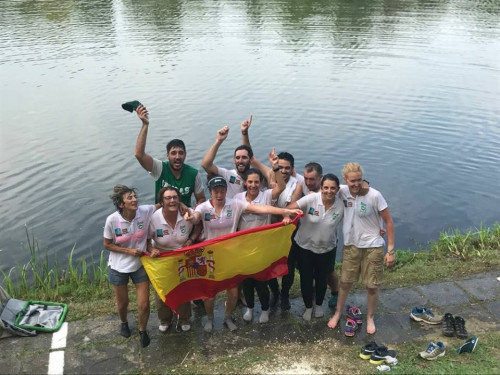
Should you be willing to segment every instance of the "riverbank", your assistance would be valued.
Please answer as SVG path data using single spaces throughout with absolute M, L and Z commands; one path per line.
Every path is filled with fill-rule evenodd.
M 222 299 L 216 303 L 214 332 L 207 334 L 202 329 L 205 317 L 197 307 L 193 309 L 192 331 L 185 333 L 176 332 L 172 327 L 167 333 L 159 333 L 157 315 L 152 313 L 148 326 L 151 338 L 150 347 L 140 349 L 134 312 L 128 314 L 133 337 L 126 339 L 118 335 L 118 325 L 116 314 L 101 314 L 95 304 L 96 311 L 91 317 L 69 322 L 66 327 L 67 333 L 63 340 L 55 334 L 43 334 L 30 338 L 14 337 L 0 340 L 0 351 L 4 354 L 0 363 L 0 373 L 47 373 L 48 368 L 64 369 L 64 373 L 80 373 L 203 374 L 207 373 L 294 374 L 350 373 L 357 374 L 372 374 L 377 372 L 376 366 L 358 357 L 361 346 L 372 340 L 396 350 L 399 363 L 390 370 L 397 373 L 495 374 L 499 372 L 500 326 L 500 284 L 497 271 L 472 275 L 466 278 L 398 288 L 387 289 L 382 292 L 376 320 L 377 332 L 373 337 L 366 334 L 363 325 L 354 338 L 345 337 L 341 326 L 333 330 L 327 328 L 326 323 L 332 313 L 324 302 L 325 317 L 306 322 L 301 317 L 303 306 L 301 298 L 293 298 L 290 312 L 283 312 L 278 308 L 271 311 L 269 323 L 245 323 L 242 319 L 243 307 L 236 308 L 235 316 L 239 329 L 230 333 L 222 324 L 224 306 Z M 411 307 L 425 304 L 437 314 L 450 313 L 464 317 L 469 335 L 479 336 L 479 343 L 473 353 L 457 355 L 456 350 L 465 341 L 454 337 L 444 337 L 441 333 L 441 326 L 415 322 L 409 318 Z M 446 347 L 446 355 L 432 362 L 418 358 L 418 352 L 425 350 L 430 341 L 442 341 Z M 365 311 L 365 292 L 359 291 L 349 295 L 348 303 L 355 304 Z M 55 342 L 59 343 L 56 349 L 49 350 Z M 256 314 L 261 313 L 257 304 Z

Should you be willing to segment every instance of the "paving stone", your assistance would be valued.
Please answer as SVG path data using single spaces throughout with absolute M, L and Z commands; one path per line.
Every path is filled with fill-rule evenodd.
M 496 300 L 498 301 L 487 302 L 483 305 L 494 315 L 498 322 L 499 321 L 500 323 L 500 301 Z
M 380 296 L 380 310 L 388 312 L 400 312 L 407 311 L 409 314 L 414 306 L 426 306 L 430 303 L 426 296 L 418 292 L 414 288 L 406 287 L 404 288 L 399 288 L 381 291 Z
M 442 283 L 438 283 L 422 286 L 417 286 L 416 289 L 421 291 L 423 295 L 424 295 L 428 298 L 431 305 L 441 307 L 447 307 L 465 304 L 465 303 L 469 302 L 468 296 L 453 282 L 444 282 Z
M 456 281 L 456 283 L 466 291 L 473 299 L 485 301 L 486 300 L 491 300 L 500 298 L 500 283 L 494 276 L 489 278 L 485 278 L 464 280 Z

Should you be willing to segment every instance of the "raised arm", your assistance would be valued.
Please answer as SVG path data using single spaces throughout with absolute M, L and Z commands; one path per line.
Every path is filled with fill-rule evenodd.
M 274 146 L 272 150 L 269 154 L 269 160 L 272 170 L 273 175 L 273 179 L 276 183 L 272 189 L 272 200 L 278 199 L 279 195 L 285 190 L 286 184 L 283 175 L 280 171 L 278 161 L 279 163 L 279 159 L 275 151 Z
M 202 160 L 201 164 L 205 171 L 209 174 L 216 175 L 218 171 L 217 165 L 212 164 L 215 158 L 218 150 L 220 146 L 227 137 L 229 131 L 229 127 L 225 126 L 219 130 L 217 134 L 217 138 L 213 145 L 209 148 Z
M 302 184 L 300 184 L 297 180 L 297 183 L 294 192 L 292 193 L 291 202 L 294 202 L 301 198 L 303 195 L 303 191 Z
M 147 137 L 149 122 L 149 116 L 146 107 L 141 105 L 136 110 L 137 115 L 142 122 L 142 126 L 139 133 L 138 137 L 136 141 L 135 152 L 135 156 L 141 165 L 146 171 L 151 172 L 153 165 L 153 159 L 150 155 L 145 152 L 146 141 Z
M 249 119 L 242 122 L 241 124 L 242 144 L 247 146 L 250 147 L 251 147 L 249 139 L 248 131 L 252 121 L 252 115 L 250 115 Z

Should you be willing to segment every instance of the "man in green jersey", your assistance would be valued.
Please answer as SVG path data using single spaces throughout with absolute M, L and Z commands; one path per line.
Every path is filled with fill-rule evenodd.
M 155 180 L 155 199 L 158 204 L 157 196 L 160 189 L 165 186 L 173 186 L 180 190 L 181 196 L 181 201 L 190 208 L 192 205 L 191 198 L 193 193 L 196 200 L 196 204 L 200 204 L 206 200 L 202 185 L 200 174 L 197 169 L 184 163 L 186 156 L 186 150 L 184 142 L 179 139 L 174 139 L 167 143 L 167 157 L 168 161 L 162 161 L 153 157 L 145 152 L 146 142 L 149 124 L 149 117 L 148 112 L 145 106 L 139 106 L 136 110 L 138 117 L 142 122 L 142 126 L 136 142 L 135 152 L 135 156 L 143 168 L 150 173 Z

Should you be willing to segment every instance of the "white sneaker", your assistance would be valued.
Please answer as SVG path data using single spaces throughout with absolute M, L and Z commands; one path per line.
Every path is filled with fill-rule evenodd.
M 189 324 L 182 324 L 181 326 L 181 330 L 184 332 L 186 332 L 190 330 L 191 329 L 191 325 Z
M 246 311 L 243 316 L 243 319 L 248 322 L 251 322 L 253 319 L 253 308 L 249 308 L 247 307 Z
M 320 318 L 324 316 L 324 313 L 321 305 L 316 305 L 314 311 L 314 317 L 316 318 Z
M 204 326 L 204 331 L 207 332 L 211 332 L 213 329 L 213 320 L 211 319 L 207 319 L 207 321 Z
M 311 320 L 312 316 L 312 310 L 314 309 L 310 308 L 306 308 L 306 309 L 303 315 L 302 316 L 304 320 L 309 321 Z
M 168 330 L 169 326 L 168 324 L 160 324 L 159 327 L 159 331 L 164 333 L 165 332 Z
M 269 320 L 269 310 L 265 310 L 267 311 L 262 311 L 260 316 L 259 319 L 259 323 L 267 323 Z

